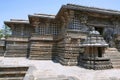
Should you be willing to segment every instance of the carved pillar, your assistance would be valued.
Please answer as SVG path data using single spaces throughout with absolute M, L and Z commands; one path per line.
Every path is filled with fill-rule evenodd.
M 35 28 L 35 32 L 38 33 L 39 33 L 39 28 L 38 24 Z
M 14 34 L 15 29 L 14 31 L 15 28 L 14 25 L 11 25 L 12 35 L 12 37 L 15 33 Z
M 39 33 L 39 26 L 40 22 L 34 22 L 35 29 L 35 33 Z
M 46 34 L 50 34 L 50 27 L 49 29 L 50 25 L 49 27 L 50 23 L 48 22 L 46 22 L 45 26 L 46 24 L 45 28 L 46 26 L 45 33 Z
M 24 25 L 21 25 L 21 36 L 24 36 Z
M 65 11 L 63 16 L 64 16 L 65 21 L 66 25 L 66 28 L 68 24 L 70 19 L 69 14 L 69 12 L 67 11 Z
M 65 20 L 63 16 L 61 16 L 62 24 L 61 25 L 62 31 L 61 29 L 61 34 L 64 35 L 65 31 Z
M 67 28 L 70 29 L 72 28 L 73 21 L 75 14 L 74 16 L 74 11 L 73 10 L 69 10 L 68 13 L 68 17 L 67 15 L 68 20 L 67 25 L 68 23 Z
M 81 39 L 77 39 L 77 43 L 80 44 L 81 43 Z

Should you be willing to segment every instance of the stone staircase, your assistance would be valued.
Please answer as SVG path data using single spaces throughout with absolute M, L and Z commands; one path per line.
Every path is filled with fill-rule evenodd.
M 0 80 L 23 80 L 24 77 L 28 69 L 28 67 L 15 67 L 7 66 L 3 67 L 4 66 L 0 67 Z
M 105 53 L 105 57 L 106 57 L 110 58 L 113 68 L 120 68 L 120 52 L 115 48 L 107 48 L 105 51 L 106 55 Z

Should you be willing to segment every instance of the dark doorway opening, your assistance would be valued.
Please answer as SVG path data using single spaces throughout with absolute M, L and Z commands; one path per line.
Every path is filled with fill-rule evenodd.
M 95 27 L 96 32 L 97 30 L 102 36 L 104 28 L 102 27 Z
M 102 57 L 102 48 L 98 47 L 98 57 Z

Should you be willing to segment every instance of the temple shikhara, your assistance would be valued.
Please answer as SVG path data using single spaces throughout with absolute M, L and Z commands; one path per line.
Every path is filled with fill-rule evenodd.
M 30 15 L 28 15 L 28 20 L 14 19 L 9 20 L 11 21 L 5 21 L 4 24 L 8 26 L 12 31 L 12 35 L 0 42 L 6 44 L 0 44 L 1 53 L 0 55 L 6 57 L 23 57 L 27 58 L 31 60 L 51 60 L 56 61 L 62 64 L 62 65 L 71 66 L 80 66 L 89 69 L 94 69 L 96 70 L 103 69 L 120 68 L 120 16 L 120 11 L 118 11 L 103 9 L 91 7 L 87 7 L 78 5 L 71 4 L 67 4 L 62 6 L 56 15 L 42 14 L 37 14 L 37 13 Z

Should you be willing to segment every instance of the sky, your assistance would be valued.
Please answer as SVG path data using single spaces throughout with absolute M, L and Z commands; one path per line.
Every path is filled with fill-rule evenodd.
M 52 14 L 56 15 L 58 12 L 61 6 L 69 3 L 74 4 L 85 6 L 89 6 L 93 7 L 102 8 L 115 10 L 119 10 L 120 12 L 120 0 L 0 0 L 0 28 L 2 28 L 4 24 L 4 21 L 9 21 L 11 19 L 26 19 L 26 20 L 28 19 L 28 15 L 30 14 L 39 13 L 48 14 Z

